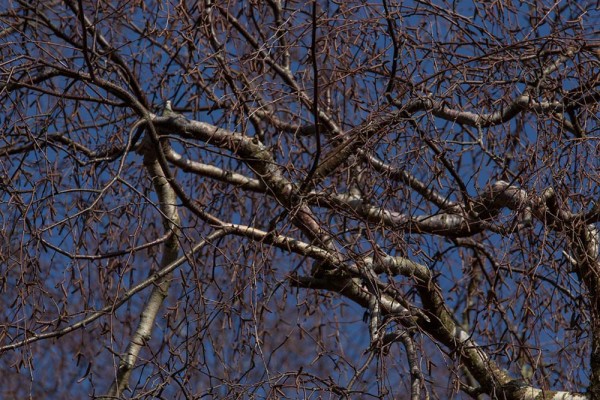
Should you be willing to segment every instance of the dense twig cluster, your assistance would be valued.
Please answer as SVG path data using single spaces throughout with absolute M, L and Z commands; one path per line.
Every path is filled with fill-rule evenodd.
M 262 398 L 327 396 L 397 398 L 447 398 L 460 393 L 475 398 L 600 398 L 600 299 L 598 157 L 598 105 L 600 98 L 600 43 L 593 37 L 600 14 L 593 6 L 577 2 L 520 4 L 443 2 L 278 1 L 162 3 L 63 1 L 10 3 L 0 14 L 0 97 L 0 279 L 1 285 L 0 366 L 11 382 L 0 393 L 11 398 L 44 394 L 104 397 Z

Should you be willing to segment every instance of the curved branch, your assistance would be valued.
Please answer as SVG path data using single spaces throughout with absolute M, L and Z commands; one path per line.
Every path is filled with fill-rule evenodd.
M 324 246 L 333 250 L 332 239 L 313 214 L 309 208 L 303 201 L 298 190 L 293 183 L 286 178 L 275 161 L 269 149 L 256 138 L 250 137 L 200 121 L 189 120 L 181 116 L 177 118 L 159 117 L 153 118 L 153 126 L 166 133 L 175 132 L 198 139 L 229 151 L 242 159 L 255 173 L 277 200 L 289 210 L 294 210 L 293 219 L 299 228 L 311 239 Z
M 179 238 L 180 220 L 177 204 L 177 195 L 173 187 L 173 182 L 169 182 L 168 173 L 161 165 L 160 159 L 161 149 L 151 150 L 147 146 L 144 150 L 144 165 L 152 182 L 159 201 L 159 206 L 162 212 L 163 225 L 166 232 L 169 236 L 163 248 L 160 264 L 160 269 L 167 267 L 178 259 L 180 248 Z M 151 337 L 154 322 L 163 303 L 167 296 L 171 282 L 170 275 L 166 275 L 158 280 L 152 290 L 146 303 L 143 307 L 138 325 L 125 352 L 120 361 L 116 377 L 108 392 L 108 397 L 120 397 L 127 385 L 141 349 Z M 148 130 L 154 134 L 152 127 Z

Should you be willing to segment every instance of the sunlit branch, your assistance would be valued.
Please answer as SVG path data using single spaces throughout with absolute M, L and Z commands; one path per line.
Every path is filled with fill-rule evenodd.
M 245 190 L 249 190 L 262 193 L 268 193 L 267 187 L 264 183 L 257 179 L 250 178 L 242 174 L 220 168 L 213 165 L 194 161 L 184 157 L 169 147 L 164 153 L 167 159 L 183 171 L 190 172 L 221 181 L 235 186 Z
M 325 246 L 332 246 L 332 242 L 327 233 L 319 223 L 306 204 L 302 203 L 297 189 L 293 183 L 286 178 L 277 164 L 268 148 L 257 139 L 239 134 L 204 122 L 191 120 L 184 118 L 162 118 L 153 119 L 153 125 L 168 132 L 176 132 L 187 135 L 227 150 L 238 156 L 254 171 L 257 176 L 268 188 L 275 198 L 289 210 L 294 210 L 293 215 L 298 227 L 312 240 L 317 240 Z
M 160 269 L 167 267 L 178 259 L 180 248 L 179 237 L 181 224 L 177 202 L 177 196 L 172 178 L 161 164 L 165 165 L 167 161 L 159 162 L 162 152 L 158 146 L 153 149 L 147 146 L 142 149 L 144 158 L 143 162 L 154 187 L 163 216 L 162 221 L 166 233 L 170 234 L 162 249 L 162 257 L 160 263 Z M 157 281 L 141 311 L 139 321 L 125 352 L 121 357 L 115 379 L 108 392 L 108 397 L 121 396 L 128 384 L 137 359 L 142 348 L 151 337 L 154 323 L 161 307 L 168 294 L 171 282 L 170 275 L 166 275 Z M 148 132 L 152 136 L 156 135 L 152 126 L 149 126 Z M 158 144 L 158 140 L 153 141 Z
M 456 206 L 456 204 L 417 178 L 405 169 L 393 167 L 374 156 L 363 153 L 360 154 L 365 158 L 367 163 L 375 168 L 379 172 L 393 180 L 397 180 L 407 185 L 427 200 L 430 201 L 442 209 L 447 210 Z

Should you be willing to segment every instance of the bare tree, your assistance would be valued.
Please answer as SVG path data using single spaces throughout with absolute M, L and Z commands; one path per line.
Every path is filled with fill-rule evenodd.
M 327 1 L 223 1 L 177 2 L 53 0 L 49 1 L 6 0 L 0 10 L 0 289 L 0 358 L 2 398 L 246 398 L 385 398 L 600 399 L 599 125 L 600 73 L 599 9 L 596 2 Z

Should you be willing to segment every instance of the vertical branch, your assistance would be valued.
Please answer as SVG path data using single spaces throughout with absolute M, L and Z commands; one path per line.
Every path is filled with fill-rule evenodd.
M 385 13 L 388 31 L 388 34 L 392 42 L 393 50 L 392 64 L 388 82 L 385 91 L 385 96 L 391 96 L 392 91 L 394 87 L 394 81 L 396 76 L 397 70 L 397 63 L 399 51 L 399 48 L 395 32 L 394 23 L 387 4 L 387 0 L 383 0 L 383 5 Z
M 177 196 L 166 176 L 160 164 L 156 150 L 151 148 L 152 144 L 146 139 L 143 150 L 144 154 L 144 165 L 152 181 L 159 200 L 159 204 L 163 215 L 163 223 L 166 233 L 171 233 L 165 244 L 160 266 L 161 269 L 175 261 L 178 257 L 180 249 L 177 233 L 180 221 L 176 204 Z M 122 358 L 118 369 L 116 378 L 111 387 L 108 396 L 113 397 L 119 397 L 128 384 L 135 363 L 142 348 L 150 338 L 153 324 L 163 302 L 167 296 L 172 274 L 170 273 L 158 281 L 153 288 L 141 314 L 140 321 L 138 326 L 125 353 Z
M 302 194 L 314 176 L 318 166 L 321 155 L 321 151 L 319 111 L 318 102 L 319 104 L 319 88 L 317 40 L 317 4 L 316 0 L 313 0 L 312 9 L 312 28 L 311 51 L 312 61 L 313 83 L 313 98 L 312 111 L 315 122 L 315 143 L 316 147 L 314 159 L 311 167 L 299 191 Z

